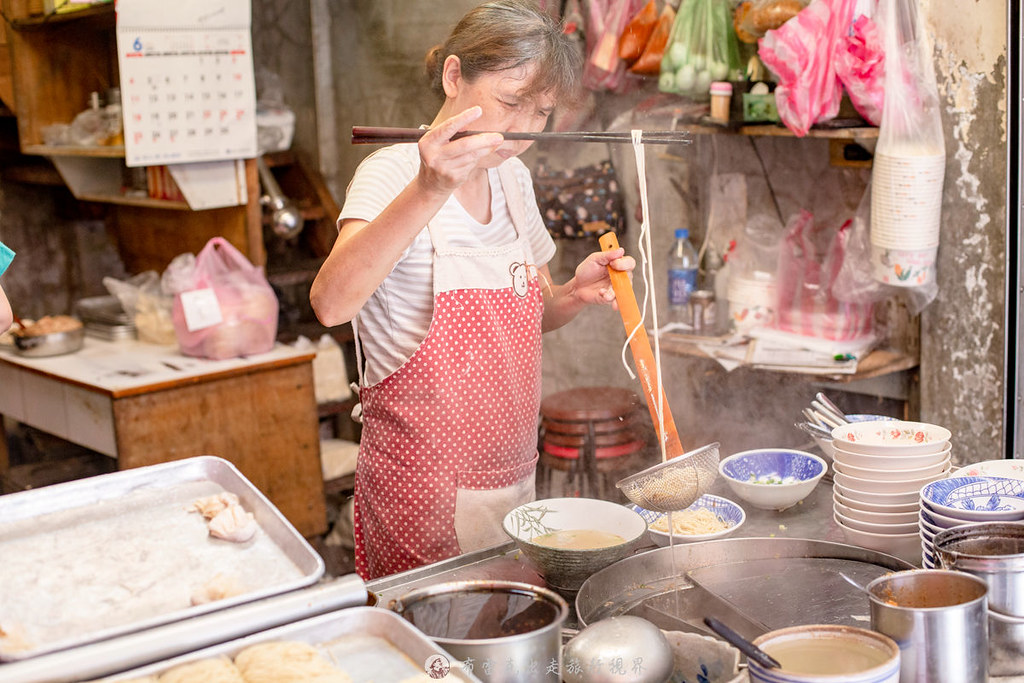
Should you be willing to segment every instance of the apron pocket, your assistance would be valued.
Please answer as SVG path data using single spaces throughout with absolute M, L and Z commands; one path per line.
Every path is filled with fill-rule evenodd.
M 529 461 L 505 470 L 477 471 L 458 472 L 454 521 L 455 531 L 461 554 L 501 544 L 509 539 L 502 528 L 502 519 L 512 509 L 535 499 L 535 475 L 538 458 L 536 454 Z

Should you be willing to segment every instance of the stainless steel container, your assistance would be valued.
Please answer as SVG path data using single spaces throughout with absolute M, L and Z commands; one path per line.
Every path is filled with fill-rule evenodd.
M 493 683 L 559 683 L 561 667 L 561 628 L 570 611 L 566 601 L 550 590 L 525 583 L 506 581 L 473 580 L 442 583 L 411 591 L 388 605 L 462 663 L 463 669 L 485 681 Z
M 957 683 L 988 680 L 988 657 L 986 603 L 987 587 L 984 581 L 968 574 L 945 570 L 924 569 L 899 572 L 880 577 L 868 584 L 872 629 L 890 637 L 899 645 L 901 658 L 900 682 Z
M 1003 614 L 1019 617 L 1010 620 L 989 616 L 989 644 L 990 674 L 994 676 L 1024 674 L 1024 526 L 1016 523 L 982 523 L 944 530 L 935 536 L 933 543 L 942 568 L 964 572 L 979 577 L 988 585 L 988 604 L 990 608 Z

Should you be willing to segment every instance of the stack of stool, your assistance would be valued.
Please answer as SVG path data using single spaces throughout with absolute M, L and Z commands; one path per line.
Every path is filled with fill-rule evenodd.
M 564 495 L 614 500 L 620 498 L 613 484 L 620 478 L 641 469 L 646 445 L 639 416 L 640 398 L 630 390 L 612 387 L 581 387 L 551 394 L 541 401 L 539 476 L 542 489 L 550 496 L 552 472 L 556 470 L 568 473 Z

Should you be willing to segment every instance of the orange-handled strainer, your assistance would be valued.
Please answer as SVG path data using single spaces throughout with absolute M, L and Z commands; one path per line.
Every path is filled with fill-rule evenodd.
M 663 462 L 617 482 L 616 486 L 636 505 L 652 511 L 667 512 L 685 509 L 710 489 L 718 473 L 719 443 L 713 443 L 685 455 L 663 388 L 656 386 L 657 369 L 649 338 L 642 324 L 642 318 L 629 275 L 609 266 L 608 271 L 626 332 L 637 371 L 660 444 L 664 445 Z M 599 237 L 599 244 L 604 252 L 620 248 L 615 233 L 609 232 Z

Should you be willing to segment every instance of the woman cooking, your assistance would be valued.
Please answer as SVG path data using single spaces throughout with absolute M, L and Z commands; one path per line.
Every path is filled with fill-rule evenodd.
M 504 141 L 501 131 L 542 131 L 557 102 L 572 96 L 579 83 L 579 54 L 554 20 L 525 0 L 499 0 L 476 7 L 459 22 L 445 44 L 427 54 L 428 75 L 443 104 L 421 141 L 381 149 L 363 161 L 351 182 L 339 220 L 340 235 L 312 285 L 311 302 L 319 320 L 330 327 L 351 320 L 366 367 L 360 366 L 362 433 L 356 474 L 355 541 L 357 572 L 366 579 L 398 572 L 503 541 L 501 519 L 511 508 L 533 499 L 540 392 L 541 333 L 565 325 L 588 304 L 615 304 L 606 267 L 630 272 L 636 263 L 621 250 L 588 255 L 567 284 L 553 285 L 547 264 L 556 251 L 536 207 L 529 171 L 518 157 L 531 143 Z M 452 139 L 463 130 L 495 131 Z

